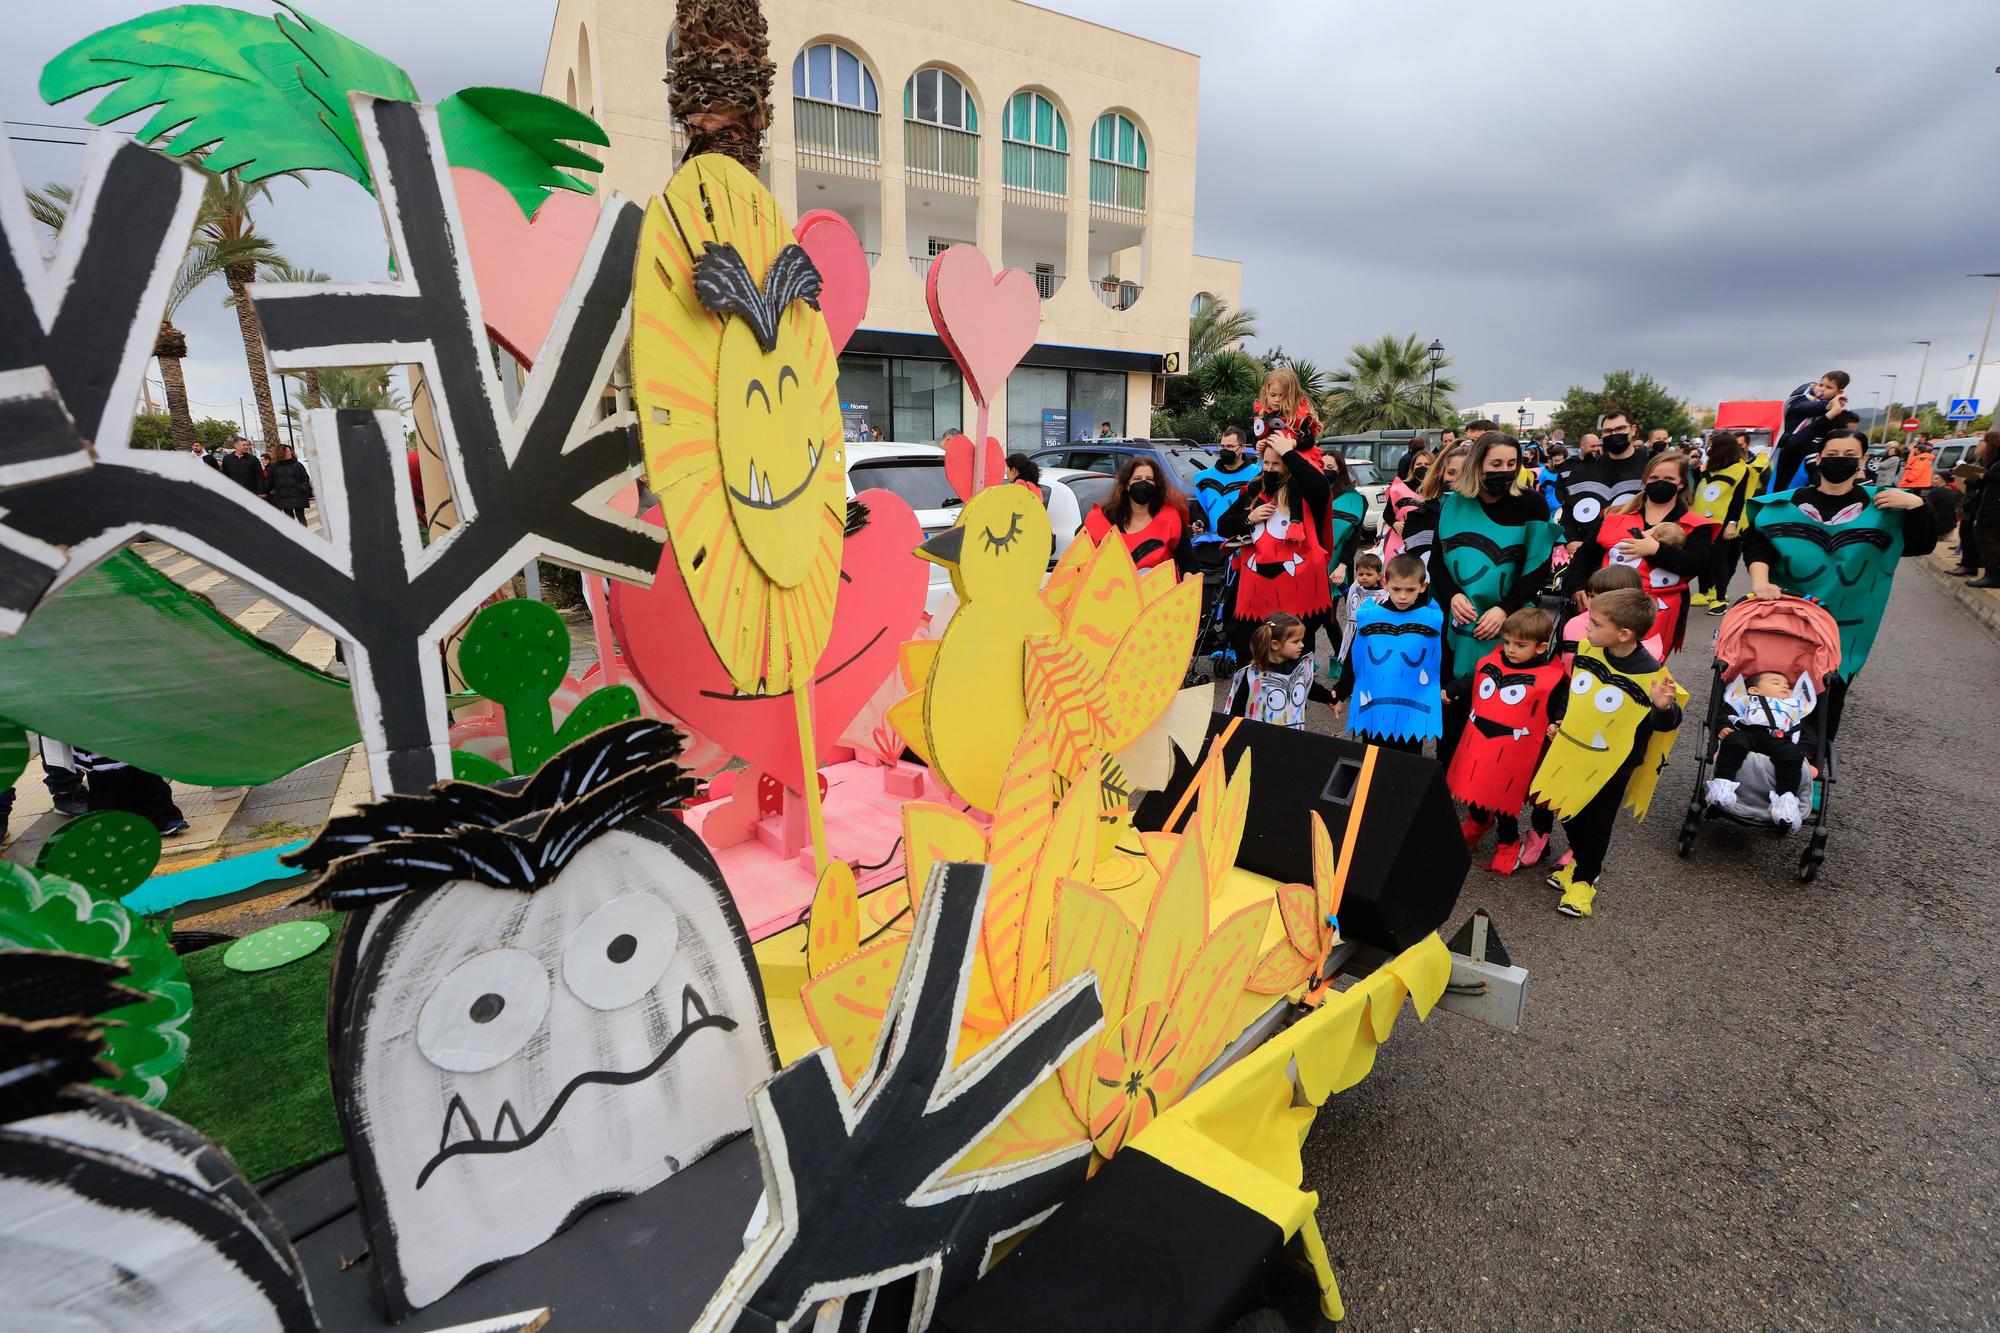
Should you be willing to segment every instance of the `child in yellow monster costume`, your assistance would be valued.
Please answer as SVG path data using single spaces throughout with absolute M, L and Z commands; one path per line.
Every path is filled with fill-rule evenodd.
M 1637 589 L 1619 589 L 1591 599 L 1587 638 L 1578 648 L 1572 670 L 1569 701 L 1560 727 L 1536 773 L 1531 794 L 1561 816 L 1573 859 L 1550 877 L 1549 884 L 1564 891 L 1558 910 L 1571 917 L 1591 917 L 1597 882 L 1621 803 L 1643 818 L 1679 727 L 1687 693 L 1640 643 L 1657 616 L 1653 600 Z

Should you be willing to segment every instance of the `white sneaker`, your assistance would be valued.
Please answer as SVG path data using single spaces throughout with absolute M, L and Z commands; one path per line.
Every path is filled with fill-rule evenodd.
M 1739 788 L 1739 781 L 1715 777 L 1709 780 L 1706 789 L 1706 800 L 1710 805 L 1725 804 L 1734 804 Z
M 1772 822 L 1786 825 L 1795 830 L 1801 827 L 1803 818 L 1799 801 L 1795 792 L 1782 792 L 1773 797 L 1770 806 Z

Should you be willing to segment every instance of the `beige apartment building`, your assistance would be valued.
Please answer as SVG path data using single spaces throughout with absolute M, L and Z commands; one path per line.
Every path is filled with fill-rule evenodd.
M 1192 54 L 1015 0 L 764 0 L 777 79 L 763 179 L 790 217 L 818 208 L 837 210 L 852 223 L 872 261 L 869 312 L 841 358 L 840 396 L 853 434 L 874 428 L 889 440 L 928 441 L 973 425 L 975 406 L 928 316 L 924 279 L 932 257 L 953 242 L 974 242 L 998 265 L 1032 272 L 1043 302 L 1039 340 L 992 405 L 992 432 L 1015 451 L 1097 434 L 1106 422 L 1115 436 L 1146 436 L 1161 377 L 1184 371 L 1189 308 L 1204 293 L 1238 303 L 1242 264 L 1193 253 L 1199 59 Z M 667 113 L 674 7 L 671 0 L 558 0 L 541 89 L 595 116 L 611 137 L 600 185 L 640 200 L 658 191 L 673 172 L 685 143 Z

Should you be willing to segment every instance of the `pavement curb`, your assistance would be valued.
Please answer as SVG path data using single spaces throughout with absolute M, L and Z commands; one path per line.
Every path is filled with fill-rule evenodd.
M 2000 638 L 2000 590 L 1975 589 L 1967 586 L 1967 580 L 1953 576 L 1948 571 L 1956 565 L 1948 554 L 1951 537 L 1940 539 L 1938 550 L 1917 562 L 1931 578 L 1941 586 L 1993 635 Z

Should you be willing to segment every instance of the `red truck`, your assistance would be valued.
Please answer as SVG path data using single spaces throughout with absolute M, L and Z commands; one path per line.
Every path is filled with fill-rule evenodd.
M 1717 406 L 1714 429 L 1725 429 L 1742 434 L 1746 450 L 1762 445 L 1771 447 L 1782 429 L 1784 404 L 1782 400 L 1722 402 Z

